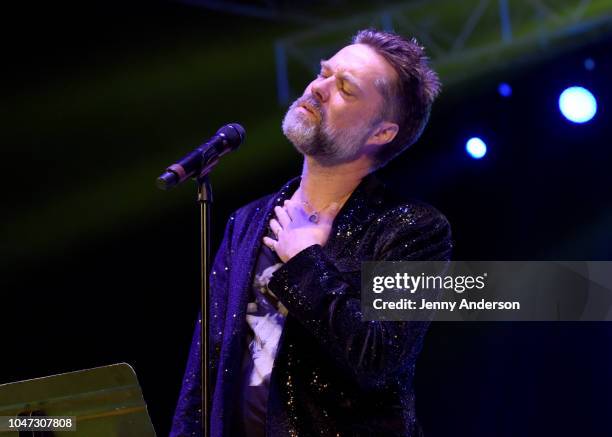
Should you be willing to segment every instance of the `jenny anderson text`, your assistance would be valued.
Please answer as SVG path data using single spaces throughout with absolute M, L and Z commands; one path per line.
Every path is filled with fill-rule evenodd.
M 405 298 L 392 301 L 386 301 L 379 298 L 373 300 L 372 306 L 376 310 L 440 310 L 455 311 L 455 309 L 478 310 L 520 310 L 520 302 L 516 301 L 487 301 L 484 299 L 477 301 L 470 301 L 466 299 L 462 299 L 459 303 L 455 301 L 429 301 L 421 298 L 420 303 L 416 300 Z

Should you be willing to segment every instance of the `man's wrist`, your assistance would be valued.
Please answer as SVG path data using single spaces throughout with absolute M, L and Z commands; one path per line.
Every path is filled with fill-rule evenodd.
M 313 301 L 317 299 L 312 292 L 313 288 L 320 290 L 319 286 L 313 285 L 313 281 L 319 281 L 320 273 L 318 270 L 326 267 L 321 266 L 320 261 L 325 258 L 322 253 L 322 246 L 318 244 L 314 244 L 305 248 L 284 264 L 281 268 L 274 272 L 272 278 L 268 284 L 269 287 L 290 311 L 295 301 L 306 300 Z M 305 296 L 299 297 L 305 290 L 309 290 L 307 300 Z
M 316 242 L 311 242 L 313 243 L 309 244 L 300 250 L 291 255 L 286 262 L 288 262 L 290 261 L 297 256 L 298 256 L 302 253 L 310 249 L 311 247 L 316 246 L 321 246 L 320 244 Z

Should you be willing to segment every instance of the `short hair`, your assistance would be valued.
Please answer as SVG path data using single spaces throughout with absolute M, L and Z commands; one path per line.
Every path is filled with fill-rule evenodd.
M 375 50 L 379 54 L 397 71 L 398 79 L 397 83 L 389 83 L 385 80 L 379 80 L 376 84 L 384 98 L 383 110 L 380 116 L 382 120 L 389 120 L 398 124 L 399 128 L 396 137 L 389 143 L 381 147 L 375 158 L 375 164 L 376 168 L 382 167 L 413 144 L 420 136 L 429 118 L 431 106 L 441 89 L 441 84 L 437 74 L 429 65 L 429 59 L 425 54 L 425 49 L 413 38 L 409 40 L 395 33 L 370 29 L 366 29 L 358 32 L 352 39 L 353 44 L 364 44 Z

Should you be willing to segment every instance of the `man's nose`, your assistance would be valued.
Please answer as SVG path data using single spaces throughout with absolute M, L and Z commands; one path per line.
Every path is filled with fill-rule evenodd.
M 311 87 L 312 93 L 315 97 L 315 98 L 321 102 L 325 102 L 329 96 L 329 77 L 324 79 L 318 79 L 313 82 Z

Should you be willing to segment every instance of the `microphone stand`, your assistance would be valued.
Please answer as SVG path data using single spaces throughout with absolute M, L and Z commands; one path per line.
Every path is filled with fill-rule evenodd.
M 196 179 L 198 186 L 197 201 L 200 205 L 200 220 L 201 236 L 200 240 L 201 260 L 201 285 L 200 289 L 201 301 L 200 340 L 199 349 L 201 360 L 201 408 L 200 415 L 202 435 L 206 437 L 210 435 L 210 410 L 209 405 L 211 400 L 209 394 L 210 382 L 209 361 L 209 310 L 210 306 L 209 297 L 209 278 L 211 262 L 210 233 L 210 223 L 212 199 L 212 191 L 208 175 L 218 162 L 220 157 L 236 149 L 245 139 L 245 129 L 237 123 L 230 123 L 219 129 L 213 138 L 193 151 L 171 166 L 156 180 L 159 188 L 167 190 L 189 178 L 199 169 L 199 174 Z
M 211 185 L 207 174 L 197 178 L 198 190 L 197 201 L 200 205 L 200 220 L 201 236 L 200 240 L 201 250 L 201 313 L 200 334 L 201 378 L 202 384 L 201 391 L 202 399 L 201 412 L 202 436 L 209 437 L 209 370 L 208 366 L 209 358 L 209 349 L 208 345 L 209 341 L 208 333 L 209 329 L 209 309 L 210 305 L 209 298 L 210 248 L 210 221 L 212 201 L 213 201 Z

